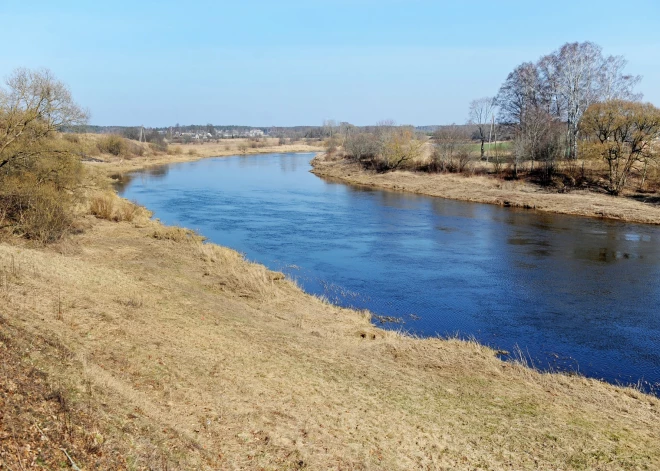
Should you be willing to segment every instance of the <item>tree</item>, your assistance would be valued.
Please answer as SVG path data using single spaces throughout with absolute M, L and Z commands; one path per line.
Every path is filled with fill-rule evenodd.
M 593 103 L 615 99 L 631 99 L 635 96 L 631 89 L 640 81 L 640 77 L 622 74 L 627 61 L 621 56 L 603 56 L 601 47 L 591 42 L 565 44 L 558 50 L 540 60 L 539 65 L 544 71 L 544 90 L 557 101 L 557 117 L 565 121 L 567 125 L 568 156 L 575 159 L 578 154 L 579 121 L 586 110 Z
M 629 176 L 638 163 L 645 164 L 656 157 L 653 151 L 652 142 L 660 136 L 660 110 L 651 104 L 645 104 L 622 100 L 611 100 L 607 102 L 593 104 L 586 110 L 580 122 L 580 130 L 587 136 L 588 140 L 584 145 L 584 149 L 587 155 L 603 159 L 607 162 L 609 170 L 608 179 L 608 191 L 614 195 L 618 195 L 624 190 Z
M 471 155 L 469 151 L 470 137 L 467 128 L 454 124 L 446 126 L 442 126 L 434 133 L 435 149 L 432 158 L 432 162 L 437 171 L 463 172 L 468 165 Z
M 474 100 L 470 103 L 468 123 L 477 127 L 477 131 L 481 145 L 481 151 L 480 158 L 483 159 L 485 154 L 484 145 L 487 139 L 488 132 L 488 128 L 494 109 L 494 99 L 491 97 L 485 97 Z
M 628 100 L 640 99 L 641 95 L 634 94 L 633 89 L 640 80 L 639 76 L 624 74 L 626 62 L 622 56 L 603 56 L 601 47 L 591 42 L 575 43 L 566 44 L 556 51 L 543 57 L 537 63 L 525 62 L 510 73 L 497 95 L 496 102 L 500 110 L 499 118 L 501 122 L 521 128 L 513 131 L 517 134 L 524 131 L 527 117 L 537 115 L 541 109 L 558 121 L 566 124 L 566 157 L 576 159 L 578 155 L 579 128 L 578 124 L 584 112 L 593 103 L 615 99 Z
M 344 148 L 348 157 L 358 161 L 363 162 L 366 160 L 373 161 L 380 152 L 380 144 L 374 134 L 368 133 L 356 133 L 348 136 L 345 141 Z
M 524 126 L 526 114 L 530 109 L 534 109 L 543 104 L 541 92 L 542 88 L 541 78 L 537 67 L 532 62 L 527 62 L 520 65 L 509 74 L 505 82 L 501 87 L 495 100 L 495 104 L 499 107 L 499 120 L 504 123 L 519 126 Z
M 330 137 L 331 139 L 334 137 L 335 131 L 337 127 L 336 121 L 331 119 L 327 119 L 329 120 L 324 120 L 322 126 L 322 130 L 323 136 Z
M 424 141 L 418 138 L 412 127 L 405 126 L 393 128 L 385 135 L 381 137 L 382 143 L 381 149 L 382 159 L 381 165 L 383 170 L 394 170 L 405 164 L 413 161 L 421 156 L 424 145 Z
M 65 127 L 80 125 L 86 123 L 88 115 L 74 102 L 66 85 L 56 80 L 48 70 L 33 71 L 26 69 L 18 69 L 8 78 L 6 90 L 0 88 L 0 168 L 14 166 L 36 157 L 44 157 L 62 151 L 42 146 L 43 142 L 59 130 Z

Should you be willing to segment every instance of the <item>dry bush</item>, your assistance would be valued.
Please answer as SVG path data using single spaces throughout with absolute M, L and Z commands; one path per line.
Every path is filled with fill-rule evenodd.
M 175 147 L 168 148 L 167 152 L 169 156 L 170 155 L 180 155 L 183 153 L 183 149 L 179 146 L 173 146 Z
M 83 169 L 78 156 L 74 155 L 75 145 L 63 139 L 53 139 L 36 145 L 26 147 L 24 151 L 38 157 L 25 157 L 21 166 L 9 167 L 0 178 L 0 227 L 23 237 L 45 243 L 53 242 L 60 239 L 69 231 L 74 219 L 74 209 L 77 199 L 77 192 L 82 176 Z
M 169 149 L 168 145 L 165 141 L 161 140 L 157 141 L 153 141 L 148 143 L 148 146 L 150 150 L 154 153 L 168 153 L 169 155 Z
M 67 233 L 73 222 L 73 197 L 60 191 L 52 184 L 39 184 L 32 175 L 31 178 L 4 178 L 0 185 L 0 222 L 14 233 L 29 239 L 45 243 L 53 242 L 60 239 Z
M 96 144 L 98 149 L 101 153 L 110 154 L 115 156 L 126 155 L 128 148 L 126 139 L 122 138 L 121 136 L 115 135 L 110 135 L 102 137 L 98 140 Z
M 109 136 L 104 136 L 97 140 L 96 145 L 97 149 L 103 154 L 109 154 L 115 156 L 127 158 L 138 156 L 144 156 L 146 152 L 146 148 L 142 144 L 135 142 L 129 140 L 117 135 L 107 135 Z M 151 150 L 157 153 L 158 149 L 153 149 L 150 144 Z
M 67 133 L 63 135 L 63 139 L 71 143 L 78 144 L 81 142 L 78 134 L 73 134 Z
M 127 152 L 126 157 L 135 156 L 144 156 L 146 152 L 145 148 L 141 145 L 137 143 L 129 141 L 128 142 L 128 148 Z M 151 144 L 149 144 L 150 149 L 151 148 Z
M 196 149 L 189 149 L 188 151 L 188 155 L 192 156 L 196 156 L 198 154 Z

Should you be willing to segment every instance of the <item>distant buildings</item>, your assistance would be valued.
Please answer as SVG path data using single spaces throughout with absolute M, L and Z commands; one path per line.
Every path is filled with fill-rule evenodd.
M 206 131 L 186 131 L 182 132 L 178 131 L 173 131 L 171 136 L 175 139 L 179 139 L 189 141 L 205 141 L 217 139 L 240 138 L 260 138 L 267 135 L 263 130 L 251 128 L 241 129 L 217 129 L 213 128 Z

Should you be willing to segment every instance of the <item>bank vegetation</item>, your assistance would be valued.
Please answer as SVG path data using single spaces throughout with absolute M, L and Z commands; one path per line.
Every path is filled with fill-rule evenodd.
M 433 132 L 422 132 L 410 126 L 397 126 L 390 122 L 359 128 L 346 123 L 332 126 L 326 133 L 326 152 L 324 158 L 316 160 L 315 173 L 358 183 L 408 190 L 438 196 L 540 209 L 571 214 L 611 217 L 639 222 L 660 223 L 660 109 L 643 101 L 633 90 L 641 78 L 625 73 L 626 60 L 619 56 L 605 56 L 599 46 L 586 42 L 568 44 L 534 62 L 523 63 L 509 74 L 496 96 L 479 98 L 470 102 L 467 124 L 440 126 Z M 544 204 L 544 195 L 551 195 L 554 204 Z M 638 216 L 629 216 L 630 206 Z M 605 195 L 623 197 L 613 200 Z M 555 198 L 564 193 L 566 198 Z

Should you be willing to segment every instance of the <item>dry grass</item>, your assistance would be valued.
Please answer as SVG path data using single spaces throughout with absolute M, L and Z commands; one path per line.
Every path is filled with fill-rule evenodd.
M 139 218 L 144 220 L 150 216 L 149 212 L 143 208 L 133 203 L 118 197 L 116 194 L 108 192 L 91 196 L 89 204 L 89 212 L 98 218 L 118 222 L 125 221 L 132 222 Z
M 309 144 L 302 143 L 279 145 L 279 140 L 275 138 L 270 138 L 260 141 L 258 146 L 251 146 L 255 143 L 245 139 L 231 139 L 221 140 L 216 143 L 194 144 L 176 144 L 170 147 L 167 152 L 156 152 L 148 146 L 131 141 L 130 143 L 141 146 L 141 155 L 127 154 L 113 155 L 109 153 L 99 153 L 98 141 L 106 138 L 101 135 L 89 134 L 75 135 L 84 145 L 87 154 L 95 160 L 87 162 L 88 167 L 97 168 L 101 171 L 109 173 L 123 173 L 166 164 L 198 160 L 202 158 L 243 154 L 302 152 L 319 152 L 323 150 L 321 142 Z
M 380 174 L 363 170 L 357 164 L 316 158 L 313 162 L 315 175 L 350 183 L 459 200 L 538 210 L 548 212 L 614 219 L 639 223 L 660 224 L 660 209 L 658 205 L 645 203 L 628 198 L 618 197 L 582 190 L 562 194 L 548 191 L 537 185 L 521 181 L 504 181 L 493 177 L 477 175 L 469 176 L 454 174 L 428 174 L 400 171 Z
M 633 390 L 620 388 L 584 378 L 538 373 L 519 364 L 504 363 L 489 349 L 474 342 L 412 338 L 372 327 L 367 314 L 338 308 L 305 294 L 280 274 L 248 262 L 236 252 L 202 242 L 193 236 L 153 238 L 153 234 L 174 231 L 152 221 L 139 226 L 89 217 L 90 228 L 70 241 L 73 247 L 62 251 L 59 246 L 36 249 L 0 244 L 0 304 L 5 321 L 0 330 L 24 347 L 24 361 L 67 389 L 73 414 L 90 410 L 95 432 L 103 436 L 103 456 L 123 456 L 131 469 L 479 469 L 657 469 L 660 465 L 660 401 Z M 95 457 L 75 453 L 71 456 L 83 469 L 91 469 Z M 68 352 L 64 362 L 52 354 L 55 348 Z M 43 347 L 35 348 L 33 339 L 44 339 Z

